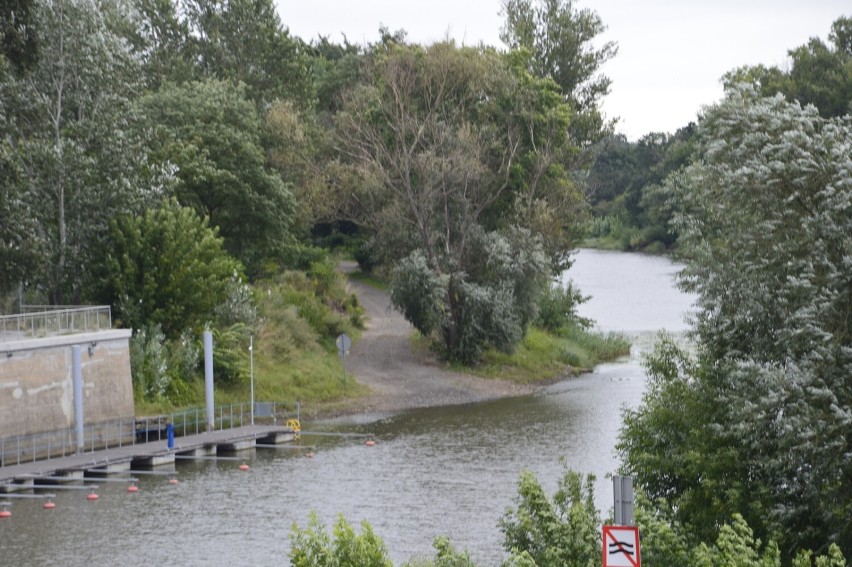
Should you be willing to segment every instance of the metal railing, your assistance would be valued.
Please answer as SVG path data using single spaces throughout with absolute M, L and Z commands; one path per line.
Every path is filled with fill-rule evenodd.
M 34 337 L 42 337 L 112 329 L 111 306 L 86 306 L 64 307 L 36 305 L 23 305 L 21 314 L 0 316 L 0 341 L 8 341 Z
M 205 408 L 193 408 L 165 415 L 119 420 L 85 425 L 83 448 L 80 452 L 76 446 L 76 428 L 70 428 L 41 433 L 0 438 L 0 467 L 15 465 L 105 449 L 153 442 L 167 439 L 167 427 L 171 423 L 175 437 L 182 437 L 199 434 L 208 431 Z M 214 409 L 214 430 L 221 430 L 251 425 L 251 403 L 220 405 Z M 285 423 L 288 416 L 299 418 L 300 406 L 298 402 L 287 407 L 283 402 L 257 402 L 256 408 L 262 405 L 271 410 L 261 418 L 255 413 L 255 423 L 270 424 Z

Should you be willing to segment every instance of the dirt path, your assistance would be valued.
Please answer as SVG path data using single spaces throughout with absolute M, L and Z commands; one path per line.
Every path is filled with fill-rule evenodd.
M 354 344 L 346 361 L 347 372 L 353 374 L 357 381 L 370 387 L 371 394 L 354 402 L 347 412 L 390 412 L 411 408 L 464 404 L 502 397 L 522 395 L 534 391 L 535 387 L 501 380 L 482 378 L 445 370 L 432 355 L 412 352 L 408 339 L 414 329 L 400 314 L 390 308 L 389 296 L 386 292 L 350 279 L 350 287 L 357 296 L 366 313 L 367 319 L 366 329 L 360 340 Z M 341 264 L 341 271 L 352 272 L 356 267 L 354 262 L 345 262 Z

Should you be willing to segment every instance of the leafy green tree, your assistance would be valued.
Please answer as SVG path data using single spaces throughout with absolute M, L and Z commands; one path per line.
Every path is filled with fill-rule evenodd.
M 26 200 L 22 178 L 15 159 L 11 155 L 13 150 L 5 139 L 0 141 L 0 268 L 0 292 L 10 291 L 23 282 L 27 281 L 36 273 L 44 259 L 44 252 L 41 240 L 30 237 L 37 233 L 38 227 L 35 221 L 36 216 L 31 209 L 31 204 Z M 0 132 L 4 121 L 0 114 Z
M 139 128 L 130 104 L 140 77 L 138 65 L 124 42 L 107 28 L 101 8 L 94 0 L 51 0 L 34 4 L 33 24 L 39 31 L 39 57 L 27 74 L 8 77 L 1 83 L 6 141 L 17 172 L 17 187 L 9 192 L 22 201 L 19 211 L 32 213 L 34 222 L 25 224 L 25 237 L 44 253 L 41 267 L 26 279 L 46 294 L 50 303 L 79 302 L 88 295 L 100 276 L 109 221 L 121 213 L 138 211 L 146 205 L 165 177 L 145 161 L 144 130 Z M 3 184 L 16 182 L 8 179 Z
M 547 566 L 551 565 L 592 567 L 599 564 L 602 552 L 601 521 L 594 503 L 593 487 L 594 477 L 590 475 L 584 479 L 576 472 L 566 469 L 551 500 L 532 473 L 523 472 L 519 481 L 516 508 L 510 509 L 500 521 L 500 528 L 504 535 L 503 549 L 515 556 L 517 561 L 521 554 L 533 561 L 532 565 Z
M 652 382 L 640 409 L 627 412 L 620 448 L 626 466 L 653 500 L 666 499 L 680 521 L 707 536 L 706 529 L 739 512 L 762 539 L 775 534 L 786 558 L 797 548 L 826 549 L 833 541 L 847 554 L 852 547 L 852 524 L 837 519 L 852 517 L 852 449 L 848 435 L 852 403 L 848 369 L 852 363 L 852 272 L 847 268 L 852 254 L 852 172 L 848 159 L 852 129 L 849 119 L 823 119 L 814 107 L 785 102 L 783 97 L 761 98 L 750 86 L 729 91 L 725 100 L 707 111 L 701 124 L 700 159 L 669 183 L 678 209 L 674 220 L 690 259 L 682 278 L 684 287 L 699 294 L 695 319 L 696 357 L 666 345 L 649 360 Z
M 185 18 L 181 18 L 181 7 L 179 2 L 172 0 L 126 0 L 126 2 L 110 3 L 106 6 L 114 12 L 112 26 L 118 34 L 126 38 L 134 54 L 141 62 L 145 83 L 149 90 L 156 90 L 165 83 L 181 84 L 201 77 L 200 71 L 196 66 L 189 24 Z
M 2 59 L 5 58 L 16 72 L 21 73 L 33 68 L 39 56 L 39 45 L 37 28 L 34 13 L 34 0 L 4 0 L 0 6 L 0 80 L 3 76 L 3 68 Z
M 266 169 L 264 153 L 260 144 L 261 124 L 254 105 L 245 98 L 243 90 L 218 81 L 166 86 L 158 92 L 143 97 L 140 107 L 154 132 L 152 159 L 176 168 L 177 185 L 174 192 L 182 205 L 191 207 L 218 229 L 228 252 L 242 261 L 251 277 L 261 273 L 266 262 L 286 262 L 287 247 L 292 241 L 291 227 L 293 222 L 294 204 L 292 194 L 277 174 Z
M 439 335 L 448 358 L 466 363 L 478 361 L 484 349 L 491 347 L 510 353 L 525 334 L 527 326 L 536 318 L 538 298 L 548 283 L 546 258 L 541 248 L 527 232 L 519 232 L 513 241 L 497 233 L 480 232 L 471 234 L 470 258 L 466 258 L 467 270 L 438 275 L 419 250 L 400 262 L 394 270 L 391 288 L 391 302 L 425 336 Z
M 536 79 L 492 50 L 461 48 L 445 43 L 426 48 L 388 44 L 387 51 L 376 56 L 372 80 L 347 93 L 342 111 L 336 115 L 339 148 L 346 160 L 362 174 L 358 189 L 349 200 L 351 218 L 374 232 L 386 266 L 410 256 L 403 270 L 414 270 L 417 249 L 442 289 L 428 296 L 441 302 L 430 307 L 413 305 L 402 310 L 410 315 L 424 308 L 441 315 L 441 323 L 432 322 L 421 330 L 438 334 L 449 356 L 461 360 L 475 360 L 482 348 L 489 346 L 511 349 L 535 314 L 533 297 L 542 289 L 551 269 L 547 261 L 559 266 L 576 235 L 574 219 L 582 216 L 582 197 L 559 162 L 571 148 L 565 134 L 571 113 L 549 80 Z M 398 304 L 420 300 L 401 287 L 394 295 Z M 517 284 L 520 272 L 528 276 L 525 287 Z M 395 286 L 410 279 L 400 271 Z M 495 240 L 488 245 L 486 233 Z
M 577 113 L 570 125 L 571 134 L 578 145 L 585 146 L 598 140 L 605 130 L 602 116 L 598 107 L 601 98 L 609 92 L 611 81 L 608 77 L 599 74 L 600 67 L 618 53 L 615 42 L 607 42 L 599 46 L 593 42 L 606 29 L 600 17 L 591 9 L 575 9 L 573 0 L 504 0 L 503 7 L 505 22 L 501 32 L 501 39 L 511 50 L 524 49 L 528 57 L 527 67 L 535 76 L 552 78 L 559 87 L 563 95 Z
M 302 529 L 295 522 L 291 530 L 291 541 L 290 562 L 293 567 L 341 567 L 345 566 L 374 567 L 392 567 L 384 542 L 376 535 L 368 522 L 363 521 L 361 525 L 361 533 L 357 534 L 350 524 L 340 515 L 333 529 L 333 538 L 329 536 L 324 525 L 320 522 L 315 513 L 311 513 L 307 528 Z
M 726 74 L 722 79 L 727 89 L 741 82 L 756 85 L 765 97 L 780 93 L 803 105 L 812 104 L 816 106 L 823 117 L 841 117 L 852 112 L 852 43 L 852 18 L 842 17 L 833 22 L 829 38 L 833 45 L 827 45 L 818 38 L 811 38 L 806 44 L 788 51 L 791 62 L 789 70 L 762 66 L 738 68 Z
M 217 307 L 227 302 L 234 286 L 233 276 L 241 274 L 242 266 L 227 254 L 221 238 L 192 209 L 180 206 L 173 200 L 169 200 L 158 209 L 148 211 L 140 218 L 123 217 L 114 222 L 112 237 L 113 246 L 108 258 L 109 276 L 107 294 L 123 324 L 135 329 L 159 325 L 166 338 L 177 339 L 185 329 L 200 330 L 207 322 L 213 321 Z
M 696 129 L 693 123 L 671 135 L 663 133 L 650 133 L 633 144 L 622 138 L 605 138 L 596 149 L 597 156 L 589 172 L 587 184 L 596 219 L 590 231 L 592 237 L 612 237 L 626 250 L 646 249 L 650 246 L 669 248 L 676 243 L 677 235 L 670 223 L 673 212 L 670 205 L 669 194 L 664 182 L 667 177 L 688 164 L 694 152 Z
M 288 30 L 283 27 L 272 0 L 181 0 L 181 11 L 185 14 L 194 53 L 202 75 L 209 78 L 245 84 L 247 96 L 261 108 L 277 99 L 287 99 L 306 108 L 313 104 L 313 93 L 306 47 L 301 40 L 290 36 Z

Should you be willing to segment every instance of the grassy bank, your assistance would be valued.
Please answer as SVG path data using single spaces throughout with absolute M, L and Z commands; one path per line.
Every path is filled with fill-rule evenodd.
M 595 365 L 629 355 L 630 343 L 618 335 L 594 333 L 575 326 L 559 334 L 555 334 L 533 327 L 513 354 L 508 354 L 493 350 L 487 352 L 482 363 L 469 371 L 480 376 L 514 381 L 520 383 L 546 383 L 592 369 Z
M 289 407 L 299 401 L 305 411 L 312 412 L 368 394 L 367 388 L 356 383 L 351 376 L 344 378 L 344 369 L 336 344 L 336 338 L 343 332 L 356 341 L 363 327 L 363 312 L 355 296 L 346 290 L 346 278 L 337 272 L 332 262 L 317 263 L 307 272 L 290 271 L 255 284 L 252 289 L 257 312 L 255 323 L 248 329 L 241 330 L 238 338 L 231 340 L 214 340 L 214 393 L 216 405 L 250 401 L 253 376 L 255 400 L 282 402 Z M 157 415 L 203 405 L 205 400 L 202 355 L 200 336 L 194 348 L 198 358 L 191 376 L 172 377 L 166 395 L 155 400 L 147 399 L 136 391 L 136 415 Z M 253 350 L 249 352 L 250 336 Z

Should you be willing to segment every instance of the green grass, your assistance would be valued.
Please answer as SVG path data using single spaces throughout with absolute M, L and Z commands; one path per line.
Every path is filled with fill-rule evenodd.
M 346 292 L 345 278 L 320 266 L 314 273 L 288 272 L 256 284 L 254 289 L 258 304 L 259 324 L 253 332 L 253 355 L 255 400 L 289 403 L 300 401 L 304 410 L 311 413 L 324 408 L 333 408 L 366 394 L 369 390 L 347 375 L 344 383 L 343 365 L 335 343 L 338 334 L 345 333 L 354 340 L 359 337 L 363 326 L 363 312 L 354 295 Z M 174 379 L 165 400 L 145 401 L 142 395 L 135 395 L 136 415 L 159 415 L 204 404 L 204 379 L 200 369 L 190 380 Z M 238 376 L 231 384 L 215 383 L 215 405 L 246 402 L 250 400 L 252 375 L 247 344 L 232 346 L 230 353 L 237 358 Z
M 629 354 L 630 344 L 626 339 L 617 335 L 606 335 L 587 331 L 576 327 L 562 331 L 557 335 L 533 327 L 512 355 L 491 349 L 486 352 L 482 362 L 475 367 L 466 370 L 484 377 L 504 379 L 522 383 L 546 383 L 570 375 L 589 370 L 599 363 L 614 360 Z

